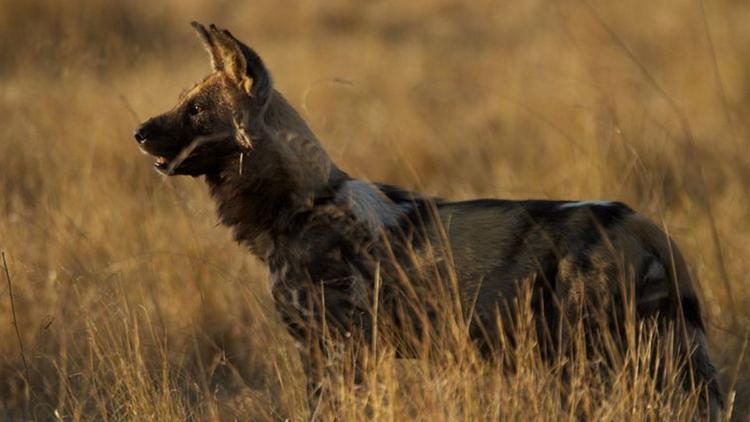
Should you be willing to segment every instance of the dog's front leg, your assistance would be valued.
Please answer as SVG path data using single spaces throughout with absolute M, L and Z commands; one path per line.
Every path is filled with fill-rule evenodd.
M 298 342 L 300 359 L 305 378 L 305 388 L 306 398 L 312 421 L 322 408 L 322 402 L 324 395 L 324 375 L 325 369 L 324 358 L 325 354 L 321 349 L 319 344 L 311 345 L 308 340 L 306 343 Z

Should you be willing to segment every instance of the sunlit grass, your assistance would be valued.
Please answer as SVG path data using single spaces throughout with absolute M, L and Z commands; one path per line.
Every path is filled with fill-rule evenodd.
M 750 47 L 749 8 L 742 2 L 681 2 L 591 3 L 599 18 L 583 3 L 441 1 L 414 3 L 332 1 L 323 4 L 260 2 L 229 8 L 206 1 L 111 4 L 90 0 L 68 3 L 36 0 L 0 2 L 0 247 L 9 259 L 18 324 L 30 370 L 27 378 L 15 334 L 5 279 L 0 291 L 0 419 L 211 420 L 297 420 L 309 418 L 303 378 L 294 345 L 275 315 L 263 268 L 220 227 L 202 181 L 190 178 L 163 178 L 152 171 L 150 159 L 140 156 L 131 135 L 138 122 L 171 106 L 180 91 L 209 71 L 208 59 L 186 23 L 193 19 L 223 24 L 259 51 L 273 72 L 277 86 L 305 116 L 340 166 L 355 176 L 391 182 L 457 200 L 471 197 L 605 199 L 623 200 L 666 227 L 682 247 L 701 288 L 712 351 L 736 418 L 742 420 L 750 410 L 750 365 L 741 358 L 749 333 L 750 167 L 748 132 L 750 57 L 739 53 Z M 501 352 L 517 369 L 482 360 L 466 339 L 460 321 L 448 314 L 445 335 L 425 346 L 434 360 L 397 360 L 385 337 L 375 353 L 354 348 L 329 361 L 328 390 L 315 414 L 324 419 L 447 420 L 508 419 L 691 419 L 698 400 L 668 376 L 659 390 L 642 352 L 629 355 L 602 377 L 580 353 L 570 362 L 543 363 L 534 352 L 537 343 L 532 335 Z M 364 368 L 363 383 L 354 385 L 354 362 Z M 665 354 L 654 359 L 669 368 L 679 364 Z M 648 348 L 648 329 L 638 347 Z

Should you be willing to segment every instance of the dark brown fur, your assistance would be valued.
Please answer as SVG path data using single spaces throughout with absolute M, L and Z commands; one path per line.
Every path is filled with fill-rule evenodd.
M 620 203 L 580 203 L 565 201 L 518 201 L 486 200 L 448 202 L 350 178 L 333 163 L 303 119 L 272 86 L 271 77 L 258 55 L 227 32 L 193 23 L 211 56 L 214 72 L 185 95 L 174 109 L 143 124 L 135 133 L 141 149 L 157 158 L 157 169 L 166 174 L 204 175 L 222 221 L 270 270 L 277 309 L 294 336 L 312 348 L 304 354 L 312 385 L 322 376 L 311 355 L 322 340 L 318 325 L 324 315 L 336 336 L 369 337 L 375 273 L 382 279 L 382 311 L 407 329 L 422 331 L 424 322 L 408 301 L 414 301 L 425 307 L 428 321 L 442 304 L 423 301 L 438 284 L 435 279 L 456 279 L 460 305 L 472 319 L 472 334 L 489 356 L 498 345 L 497 309 L 515 300 L 524 285 L 534 291 L 539 338 L 581 321 L 594 320 L 595 311 L 607 314 L 606 328 L 619 332 L 618 319 L 626 315 L 628 298 L 634 300 L 635 317 L 642 321 L 653 319 L 680 332 L 680 352 L 689 357 L 691 380 L 706 384 L 712 416 L 716 416 L 722 397 L 709 359 L 699 301 L 685 263 L 673 242 L 654 224 Z M 549 345 L 553 352 L 560 344 Z

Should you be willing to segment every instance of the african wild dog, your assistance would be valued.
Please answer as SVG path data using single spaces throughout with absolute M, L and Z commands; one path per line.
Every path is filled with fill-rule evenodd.
M 690 381 L 703 383 L 714 415 L 723 403 L 714 369 L 709 358 L 699 302 L 684 260 L 675 245 L 657 226 L 621 203 L 603 202 L 476 200 L 455 203 L 421 196 L 391 186 L 354 179 L 334 164 L 300 115 L 273 86 L 270 74 L 256 52 L 233 37 L 228 31 L 192 23 L 212 58 L 213 72 L 180 98 L 179 103 L 171 110 L 142 124 L 134 134 L 141 149 L 156 158 L 155 167 L 164 174 L 204 176 L 223 224 L 232 228 L 235 238 L 267 265 L 272 281 L 272 293 L 279 313 L 297 340 L 315 342 L 323 314 L 334 336 L 371 336 L 372 299 L 375 280 L 381 280 L 382 312 L 392 312 L 396 320 L 405 318 L 401 300 L 441 273 L 454 271 L 461 301 L 471 302 L 472 332 L 481 348 L 490 350 L 498 330 L 496 314 L 501 302 L 509 303 L 518 295 L 519 283 L 530 285 L 536 296 L 539 324 L 548 332 L 558 332 L 564 324 L 591 309 L 587 301 L 600 308 L 612 307 L 632 296 L 637 320 L 670 323 L 680 332 L 682 356 L 689 355 Z M 309 353 L 301 353 L 313 386 L 322 374 Z M 403 278 L 411 280 L 410 293 L 403 286 Z M 420 325 L 418 317 L 402 323 Z

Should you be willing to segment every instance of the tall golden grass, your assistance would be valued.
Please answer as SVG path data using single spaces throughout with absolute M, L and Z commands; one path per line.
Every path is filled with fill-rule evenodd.
M 193 19 L 221 24 L 258 50 L 274 74 L 277 87 L 301 110 L 337 162 L 355 176 L 399 184 L 445 197 L 564 198 L 604 198 L 624 201 L 664 225 L 683 247 L 702 291 L 712 348 L 733 418 L 744 421 L 750 411 L 750 365 L 746 356 L 750 302 L 750 142 L 750 3 L 739 1 L 481 1 L 437 0 L 426 2 L 349 1 L 159 2 L 3 0 L 0 6 L 0 248 L 7 255 L 10 285 L 4 276 L 0 294 L 0 419 L 119 420 L 301 420 L 305 419 L 464 420 L 533 418 L 547 420 L 691 419 L 697 410 L 697 395 L 681 391 L 673 368 L 659 381 L 634 353 L 603 378 L 584 360 L 548 365 L 534 355 L 535 340 L 524 337 L 502 354 L 517 364 L 512 372 L 480 359 L 463 336 L 460 320 L 448 325 L 446 337 L 429 346 L 444 353 L 432 361 L 398 361 L 385 345 L 373 353 L 349 350 L 329 360 L 328 393 L 318 407 L 308 410 L 297 352 L 274 312 L 262 266 L 231 240 L 228 231 L 220 226 L 201 180 L 162 177 L 151 170 L 152 160 L 139 156 L 131 135 L 139 121 L 171 107 L 179 92 L 208 72 L 208 59 L 186 23 Z M 364 383 L 354 385 L 354 357 L 364 366 Z M 676 363 L 665 352 L 655 358 L 668 368 Z

